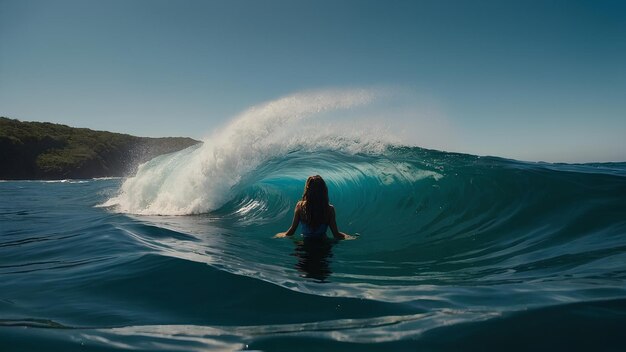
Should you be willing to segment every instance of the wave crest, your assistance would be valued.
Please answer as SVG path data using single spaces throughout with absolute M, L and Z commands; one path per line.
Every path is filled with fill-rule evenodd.
M 148 215 L 180 215 L 206 213 L 218 208 L 233 197 L 231 190 L 249 173 L 263 163 L 298 149 L 310 151 L 331 150 L 353 153 L 380 151 L 386 147 L 385 138 L 373 133 L 349 131 L 330 124 L 323 127 L 315 122 L 311 117 L 343 109 L 349 109 L 367 104 L 375 98 L 375 91 L 359 89 L 355 90 L 332 90 L 295 94 L 251 108 L 237 117 L 228 125 L 213 136 L 205 140 L 202 146 L 189 148 L 180 152 L 156 158 L 140 166 L 136 175 L 125 180 L 118 195 L 108 200 L 103 206 L 109 206 L 121 212 Z

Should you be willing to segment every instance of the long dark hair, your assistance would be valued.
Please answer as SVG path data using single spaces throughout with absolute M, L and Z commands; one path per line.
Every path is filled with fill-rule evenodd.
M 312 228 L 316 228 L 321 224 L 327 222 L 329 217 L 329 204 L 328 189 L 324 180 L 318 175 L 307 177 L 302 199 L 300 202 L 302 211 L 302 221 Z

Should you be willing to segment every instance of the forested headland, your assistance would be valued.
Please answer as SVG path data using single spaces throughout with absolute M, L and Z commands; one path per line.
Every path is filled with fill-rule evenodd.
M 64 125 L 44 122 L 25 122 L 0 116 L 0 179 L 8 180 L 25 179 L 67 179 L 126 176 L 135 172 L 138 165 L 159 155 L 178 151 L 201 142 L 185 137 L 170 137 L 160 138 L 140 137 L 124 134 L 93 130 L 85 128 L 75 128 Z

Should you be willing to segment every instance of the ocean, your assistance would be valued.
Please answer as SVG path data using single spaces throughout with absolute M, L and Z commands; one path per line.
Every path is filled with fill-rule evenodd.
M 291 123 L 275 112 L 295 109 L 289 101 L 285 109 L 274 106 L 251 110 L 200 146 L 156 158 L 141 166 L 134 177 L 114 179 L 0 182 L 0 351 L 239 351 L 526 351 L 626 351 L 626 163 L 562 164 L 528 162 L 429 150 L 356 135 L 320 133 L 281 133 Z M 273 235 L 288 228 L 307 175 L 321 174 L 326 180 L 340 230 L 358 236 L 356 240 L 310 244 L 298 236 L 276 240 Z M 309 107 L 299 111 L 302 117 L 319 108 Z

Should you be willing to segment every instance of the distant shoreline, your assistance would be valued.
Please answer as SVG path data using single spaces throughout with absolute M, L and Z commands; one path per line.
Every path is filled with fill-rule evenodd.
M 85 128 L 76 128 L 64 125 L 44 122 L 26 122 L 0 116 L 0 180 L 22 180 L 26 181 L 90 179 L 108 177 L 125 177 L 134 173 L 138 165 L 159 155 L 175 152 L 202 142 L 186 137 L 166 137 L 162 138 L 140 137 L 125 134 L 93 130 Z

